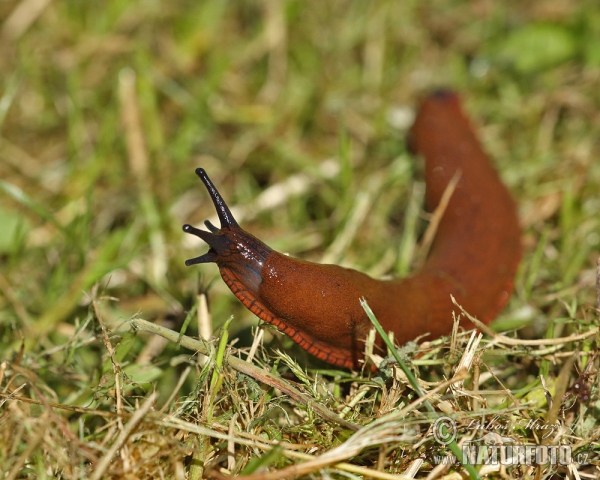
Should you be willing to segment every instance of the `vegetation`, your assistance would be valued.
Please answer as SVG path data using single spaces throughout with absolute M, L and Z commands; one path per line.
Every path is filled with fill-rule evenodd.
M 520 444 L 565 445 L 579 463 L 511 466 L 476 465 L 468 475 L 495 478 L 596 478 L 600 469 L 596 263 L 600 249 L 600 36 L 600 5 L 593 0 L 517 2 L 460 1 L 303 2 L 296 0 L 170 2 L 9 0 L 0 3 L 0 468 L 2 478 L 190 478 L 245 474 L 260 478 L 322 477 L 341 478 L 459 478 L 463 466 L 439 463 L 452 449 L 434 438 L 435 419 L 442 415 L 456 422 L 458 444 L 493 434 Z M 509 305 L 484 340 L 470 342 L 471 332 L 402 348 L 399 355 L 415 378 L 412 385 L 392 361 L 379 371 L 349 372 L 318 363 L 268 326 L 254 327 L 256 320 L 226 289 L 215 266 L 186 268 L 183 262 L 207 248 L 181 232 L 182 223 L 200 225 L 214 210 L 193 171 L 202 165 L 237 212 L 238 221 L 274 248 L 308 260 L 343 264 L 376 276 L 409 273 L 423 223 L 419 216 L 423 187 L 419 164 L 407 153 L 404 138 L 419 96 L 437 85 L 460 90 L 482 140 L 519 203 L 526 249 Z M 215 337 L 207 343 L 194 340 L 211 319 Z

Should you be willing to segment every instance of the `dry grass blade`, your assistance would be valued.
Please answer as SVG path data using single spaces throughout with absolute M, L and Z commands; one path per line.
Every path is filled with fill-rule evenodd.
M 462 175 L 461 171 L 457 171 L 452 178 L 446 187 L 443 193 L 439 203 L 432 214 L 431 214 L 429 223 L 418 251 L 416 255 L 415 265 L 417 269 L 422 266 L 429 253 L 431 246 L 435 237 L 436 233 L 445 211 Z
M 301 476 L 310 474 L 358 455 L 362 450 L 383 444 L 401 442 L 405 442 L 412 438 L 410 433 L 398 434 L 406 429 L 401 420 L 403 416 L 398 412 L 394 412 L 373 422 L 355 433 L 344 443 L 311 460 L 275 471 L 267 473 L 263 472 L 238 477 L 247 480 L 276 480 Z M 401 475 L 397 475 L 392 477 L 400 480 L 409 478 Z M 224 476 L 217 473 L 214 478 L 223 478 Z
M 150 411 L 154 405 L 158 396 L 156 392 L 152 392 L 140 407 L 134 414 L 121 431 L 118 437 L 104 456 L 98 463 L 93 473 L 90 478 L 92 480 L 99 480 L 103 478 L 109 466 L 118 450 L 123 447 L 124 444 L 129 437 Z
M 20 2 L 17 6 L 5 20 L 0 30 L 0 34 L 7 41 L 15 41 L 19 39 L 44 11 L 51 2 L 51 0 L 25 0 Z
M 10 470 L 4 478 L 8 480 L 14 480 L 20 476 L 21 469 L 25 463 L 42 441 L 48 427 L 50 427 L 49 421 L 49 412 L 45 412 L 39 419 L 38 423 L 40 427 L 36 432 L 32 439 L 29 440 L 27 448 L 16 458 Z
M 359 430 L 359 426 L 343 419 L 316 402 L 306 395 L 299 391 L 284 380 L 273 375 L 259 368 L 252 364 L 230 355 L 226 357 L 226 362 L 233 368 L 254 378 L 258 381 L 280 390 L 284 393 L 288 395 L 294 400 L 314 410 L 325 418 L 347 428 L 354 430 Z M 137 329 L 154 333 L 162 336 L 175 343 L 180 338 L 178 333 L 158 325 L 153 324 L 142 319 L 135 319 L 130 323 Z M 182 335 L 180 344 L 185 347 L 201 353 L 205 355 L 210 355 L 205 343 Z
M 599 71 L 600 4 L 592 0 L 517 2 L 397 2 L 306 2 L 290 0 L 172 2 L 5 0 L 0 7 L 0 478 L 89 478 L 198 479 L 209 470 L 229 475 L 262 471 L 267 475 L 306 472 L 303 477 L 422 478 L 465 478 L 454 451 L 433 439 L 433 426 L 440 413 L 457 423 L 457 445 L 499 435 L 523 445 L 559 444 L 572 450 L 573 465 L 479 465 L 480 477 L 596 478 L 599 469 L 600 253 Z M 267 326 L 251 334 L 255 322 L 221 280 L 216 266 L 184 267 L 184 260 L 202 254 L 199 242 L 181 232 L 182 223 L 199 225 L 215 213 L 192 171 L 205 167 L 231 206 L 239 223 L 276 250 L 310 261 L 332 260 L 375 276 L 409 275 L 426 255 L 453 187 L 447 187 L 441 206 L 426 219 L 421 215 L 424 194 L 423 163 L 410 155 L 405 140 L 421 96 L 440 86 L 458 91 L 499 174 L 513 194 L 523 221 L 523 260 L 514 282 L 515 292 L 495 325 L 512 332 L 524 325 L 537 341 L 497 334 L 480 324 L 484 339 L 456 327 L 451 340 L 426 338 L 397 349 L 413 379 L 396 376 L 394 359 L 369 355 L 382 369 L 351 372 L 320 364 Z M 367 426 L 392 411 L 405 416 L 392 420 L 421 432 L 417 437 L 359 449 L 386 433 Z M 232 316 L 229 346 L 214 350 L 214 331 Z M 135 410 L 155 391 L 156 402 L 143 419 Z M 547 437 L 536 425 L 555 419 L 557 430 Z M 428 409 L 413 389 L 425 391 Z M 155 335 L 135 334 L 131 325 Z
M 596 274 L 596 286 L 597 302 L 597 307 L 599 317 L 600 315 L 600 258 L 597 259 Z
M 486 334 L 493 338 L 495 342 L 502 344 L 517 346 L 534 346 L 557 345 L 562 345 L 573 342 L 584 340 L 595 335 L 600 331 L 600 327 L 595 327 L 586 332 L 579 334 L 574 334 L 567 337 L 532 340 L 516 339 L 505 336 L 497 333 L 485 324 L 468 313 L 462 306 L 457 303 L 454 297 L 452 297 L 452 301 L 460 310 L 475 326 Z

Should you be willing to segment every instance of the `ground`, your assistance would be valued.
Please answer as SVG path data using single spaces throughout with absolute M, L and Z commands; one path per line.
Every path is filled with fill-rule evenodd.
M 0 341 L 0 467 L 4 478 L 189 478 L 269 471 L 268 478 L 314 475 L 389 478 L 415 468 L 417 478 L 464 473 L 459 464 L 436 465 L 457 449 L 434 440 L 435 419 L 441 416 L 455 423 L 459 443 L 493 433 L 521 444 L 566 445 L 580 465 L 476 466 L 480 476 L 546 477 L 598 475 L 598 305 L 596 297 L 596 262 L 600 254 L 600 88 L 600 6 L 593 0 L 518 2 L 438 0 L 433 2 L 359 1 L 304 2 L 293 0 L 170 2 L 10 0 L 0 3 Z M 408 274 L 414 267 L 415 247 L 423 230 L 421 169 L 406 150 L 405 136 L 420 97 L 440 85 L 459 91 L 485 148 L 517 201 L 524 231 L 524 254 L 511 300 L 494 324 L 481 343 L 467 348 L 469 334 L 405 348 L 401 355 L 417 379 L 412 384 L 394 367 L 351 373 L 318 363 L 270 328 L 250 329 L 258 322 L 230 293 L 211 264 L 186 268 L 183 260 L 203 254 L 207 247 L 180 231 L 184 222 L 198 226 L 214 212 L 193 170 L 204 167 L 247 229 L 276 249 L 307 260 L 341 264 L 376 276 Z M 197 343 L 199 319 L 207 319 L 207 298 L 215 339 L 209 348 Z M 168 341 L 149 331 L 155 325 L 183 334 Z M 441 385 L 424 403 L 417 395 Z M 253 363 L 244 361 L 254 340 Z

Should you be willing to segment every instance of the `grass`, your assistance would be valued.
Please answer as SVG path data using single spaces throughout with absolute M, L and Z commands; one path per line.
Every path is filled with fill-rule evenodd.
M 599 151 L 600 9 L 595 1 L 494 3 L 441 0 L 434 2 L 240 2 L 49 2 L 24 0 L 0 3 L 0 358 L 0 466 L 3 478 L 197 478 L 228 473 L 273 478 L 297 476 L 383 478 L 387 475 L 451 478 L 463 469 L 456 465 L 435 465 L 435 456 L 450 452 L 431 435 L 436 416 L 443 414 L 457 421 L 459 443 L 482 433 L 495 433 L 523 444 L 563 444 L 588 457 L 588 466 L 476 467 L 481 477 L 592 478 L 598 473 L 599 427 L 596 263 L 600 246 L 600 178 Z M 419 218 L 423 188 L 417 163 L 405 152 L 404 136 L 416 101 L 425 90 L 442 85 L 461 91 L 482 140 L 517 199 L 525 231 L 525 254 L 510 304 L 493 326 L 497 332 L 469 345 L 469 333 L 402 349 L 402 355 L 436 413 L 430 414 L 404 377 L 391 366 L 376 373 L 350 373 L 319 364 L 271 329 L 250 330 L 255 321 L 226 288 L 214 266 L 187 268 L 182 263 L 206 248 L 181 233 L 182 223 L 199 224 L 214 212 L 193 171 L 204 166 L 228 202 L 237 208 L 239 222 L 274 248 L 309 260 L 335 262 L 375 275 L 408 273 L 422 225 Z M 206 293 L 216 339 L 207 344 L 193 340 L 207 320 Z M 539 424 L 557 426 L 543 439 Z M 576 383 L 590 387 L 586 401 Z

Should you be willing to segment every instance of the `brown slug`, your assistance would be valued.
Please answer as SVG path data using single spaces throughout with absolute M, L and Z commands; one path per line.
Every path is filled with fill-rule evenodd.
M 211 196 L 221 224 L 219 229 L 206 220 L 207 232 L 185 224 L 183 230 L 204 240 L 211 247 L 206 254 L 186 261 L 187 266 L 203 263 L 217 263 L 223 279 L 238 299 L 259 318 L 275 326 L 311 354 L 334 365 L 350 368 L 358 367 L 363 356 L 364 342 L 371 325 L 359 302 L 359 298 L 365 298 L 385 330 L 393 332 L 397 342 L 404 343 L 428 332 L 433 338 L 450 333 L 453 324 L 451 294 L 469 313 L 488 324 L 508 302 L 515 273 L 521 254 L 521 231 L 514 201 L 489 161 L 460 105 L 458 95 L 445 90 L 432 93 L 422 102 L 408 137 L 409 148 L 425 160 L 425 210 L 434 211 L 449 183 L 458 172 L 459 179 L 441 218 L 427 258 L 421 269 L 409 277 L 386 281 L 376 280 L 360 272 L 334 265 L 317 264 L 282 255 L 239 227 L 226 204 L 202 168 L 195 169 Z M 469 322 L 462 322 L 463 327 L 473 327 Z

